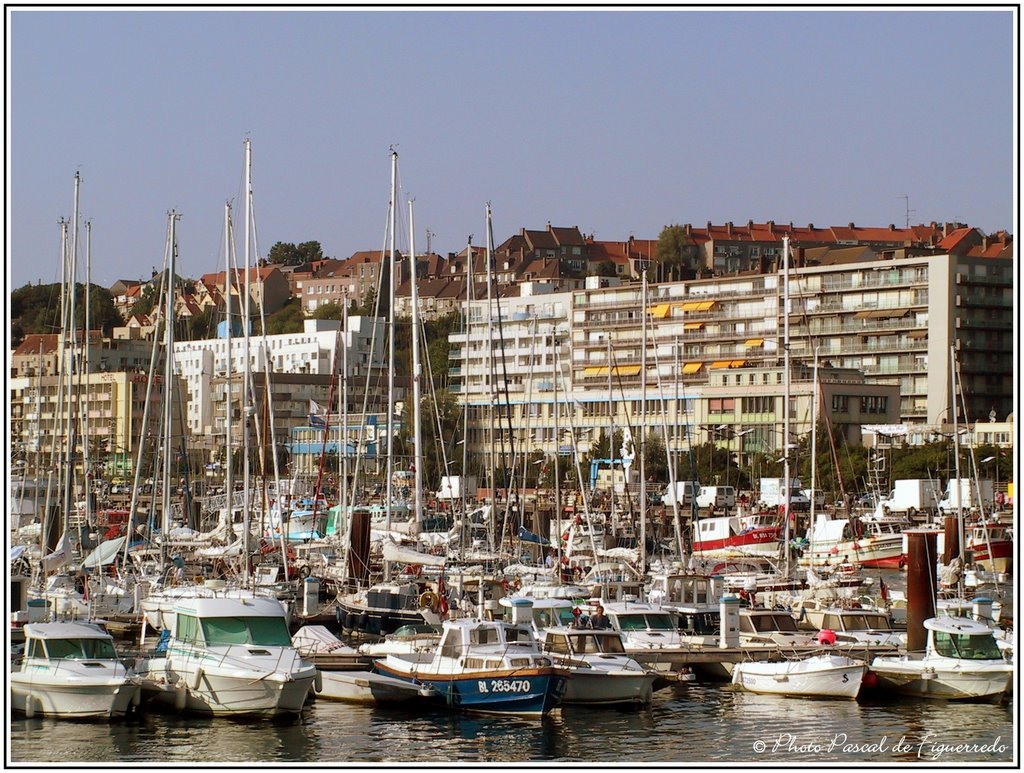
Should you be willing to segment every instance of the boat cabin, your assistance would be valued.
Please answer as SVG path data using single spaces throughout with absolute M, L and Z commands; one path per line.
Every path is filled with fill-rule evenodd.
M 927 651 L 939 656 L 961 660 L 1004 660 L 991 628 L 983 623 L 965 618 L 947 617 L 943 616 L 926 620 L 924 624 L 928 632 Z
M 277 600 L 256 597 L 251 599 L 206 598 L 183 599 L 175 606 L 171 637 L 179 642 L 203 646 L 226 646 L 243 645 L 266 646 L 292 646 L 284 609 Z
M 542 649 L 547 653 L 555 655 L 581 656 L 588 655 L 624 655 L 625 651 L 621 637 L 618 633 L 609 629 L 601 630 L 573 629 L 569 628 L 555 628 L 546 632 Z
M 28 624 L 24 626 L 25 639 L 25 668 L 28 660 L 43 661 L 72 660 L 87 661 L 109 661 L 117 659 L 112 637 L 97 626 L 84 623 L 50 623 L 42 625 Z

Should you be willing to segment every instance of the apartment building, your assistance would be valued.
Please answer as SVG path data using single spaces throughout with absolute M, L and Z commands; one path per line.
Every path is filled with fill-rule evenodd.
M 569 293 L 499 299 L 488 314 L 486 300 L 472 303 L 469 332 L 452 335 L 452 380 L 470 409 L 470 449 L 487 451 L 491 426 L 511 427 L 517 443 L 550 453 L 573 443 L 586 452 L 603 428 L 651 416 L 666 424 L 669 444 L 680 448 L 685 441 L 674 434 L 698 427 L 694 442 L 709 440 L 708 427 L 726 427 L 738 450 L 780 450 L 785 287 L 781 273 L 748 272 L 649 286 L 645 299 L 641 284 L 598 287 L 596 282 Z M 1009 411 L 1013 395 L 1008 364 L 1012 355 L 1012 260 L 1003 253 L 979 244 L 963 254 L 913 254 L 914 250 L 855 250 L 840 260 L 790 270 L 789 334 L 792 366 L 793 432 L 809 432 L 809 372 L 816 350 L 821 363 L 823 411 L 851 442 L 861 442 L 860 424 L 940 424 L 949 405 L 951 350 L 955 352 L 967 402 L 968 420 Z M 556 380 L 563 395 L 556 400 L 552 391 Z M 497 306 L 502 308 L 499 337 Z
M 311 394 L 294 418 L 305 420 L 309 398 L 325 404 L 327 398 L 326 385 L 332 372 L 347 373 L 353 398 L 360 395 L 368 371 L 383 368 L 384 320 L 358 316 L 348 318 L 348 330 L 341 330 L 341 322 L 333 320 L 304 320 L 304 332 L 252 337 L 249 344 L 249 369 L 252 374 L 274 373 L 274 380 L 285 374 L 310 376 L 308 384 L 324 386 L 315 396 Z M 189 432 L 196 437 L 219 433 L 223 436 L 225 395 L 224 380 L 227 369 L 228 340 L 222 338 L 175 343 L 175 368 L 185 382 L 189 399 L 186 424 Z M 238 375 L 233 381 L 235 390 L 246 365 L 246 351 L 242 342 L 234 338 L 231 348 L 231 371 Z M 262 374 L 252 382 L 264 381 Z

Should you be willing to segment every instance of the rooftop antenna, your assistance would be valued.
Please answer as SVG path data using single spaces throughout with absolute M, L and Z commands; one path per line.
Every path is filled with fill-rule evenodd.
M 909 230 L 910 222 L 910 213 L 916 213 L 916 209 L 909 209 L 909 195 L 904 194 L 898 197 L 905 199 L 905 228 Z

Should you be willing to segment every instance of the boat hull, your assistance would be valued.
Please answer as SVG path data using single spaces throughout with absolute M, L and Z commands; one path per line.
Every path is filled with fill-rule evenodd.
M 651 702 L 653 694 L 653 685 L 660 675 L 656 672 L 606 672 L 588 673 L 582 670 L 570 670 L 562 702 L 568 704 L 599 705 L 617 705 L 622 704 L 645 705 Z
M 321 671 L 314 685 L 314 693 L 318 699 L 332 700 L 365 705 L 376 705 L 402 703 L 420 698 L 421 694 L 418 686 L 409 681 L 367 671 L 353 671 L 345 672 Z
M 825 660 L 811 658 L 805 661 L 767 662 L 745 662 L 735 664 L 732 671 L 732 683 L 750 692 L 784 696 L 829 698 L 854 700 L 859 693 L 866 669 L 866 664 L 846 658 Z
M 724 557 L 739 557 L 753 555 L 775 556 L 779 553 L 781 528 L 776 526 L 766 528 L 756 528 L 742 533 L 719 539 L 695 540 L 693 544 L 693 553 L 707 556 Z
M 542 716 L 552 710 L 561 702 L 566 690 L 567 677 L 565 671 L 549 668 L 525 668 L 474 673 L 450 674 L 427 673 L 417 669 L 407 671 L 396 669 L 385 661 L 379 661 L 374 665 L 379 673 L 430 687 L 435 691 L 432 700 L 456 710 L 478 713 L 530 716 Z
M 16 673 L 11 674 L 11 709 L 29 716 L 45 716 L 81 719 L 115 719 L 125 716 L 131 708 L 139 703 L 140 685 L 137 679 L 113 679 L 73 681 L 69 678 L 58 681 L 50 680 L 37 674 Z
M 877 658 L 871 665 L 871 671 L 877 676 L 878 686 L 903 695 L 942 700 L 979 701 L 997 701 L 1009 690 L 1013 668 L 1007 664 L 996 664 L 979 668 L 941 667 L 929 668 L 914 667 L 911 660 Z

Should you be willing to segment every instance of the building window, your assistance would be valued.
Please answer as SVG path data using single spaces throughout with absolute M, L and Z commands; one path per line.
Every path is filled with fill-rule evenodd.
M 848 395 L 840 395 L 834 394 L 832 397 L 832 412 L 844 413 L 848 412 Z

